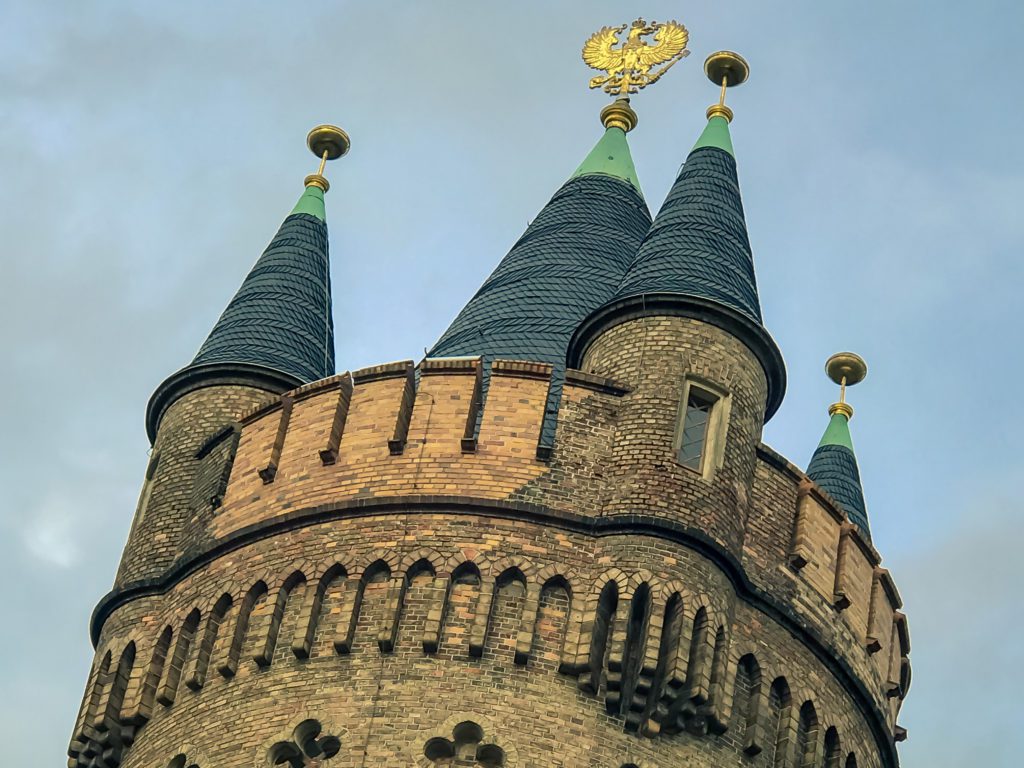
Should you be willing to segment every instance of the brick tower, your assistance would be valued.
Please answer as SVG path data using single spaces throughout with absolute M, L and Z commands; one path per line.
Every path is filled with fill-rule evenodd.
M 69 748 L 71 768 L 434 767 L 753 768 L 894 768 L 903 731 L 895 720 L 910 682 L 909 635 L 898 592 L 873 545 L 848 424 L 853 412 L 842 397 L 806 474 L 760 441 L 763 426 L 784 398 L 785 372 L 781 354 L 763 324 L 729 128 L 732 112 L 719 102 L 653 222 L 636 177 L 626 137 L 637 119 L 625 98 L 602 111 L 605 132 L 579 168 L 548 202 L 423 361 L 389 363 L 335 375 L 323 163 L 191 363 L 162 383 L 150 401 L 146 422 L 154 450 L 114 588 L 96 607 L 91 628 L 96 655 Z M 709 76 L 724 88 L 746 79 L 743 59 L 724 53 L 708 59 Z M 310 147 L 325 160 L 345 154 L 349 141 L 341 130 L 324 125 L 310 135 Z M 848 354 L 828 368 L 845 386 L 860 377 L 859 359 Z

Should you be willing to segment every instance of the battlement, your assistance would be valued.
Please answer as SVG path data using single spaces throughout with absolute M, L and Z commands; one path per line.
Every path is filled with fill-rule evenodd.
M 560 389 L 554 446 L 541 445 L 545 419 L 551 419 L 552 367 L 520 361 L 493 361 L 485 388 L 483 366 L 479 358 L 450 358 L 388 363 L 324 379 L 275 397 L 210 436 L 196 455 L 191 536 L 179 546 L 177 564 L 163 581 L 168 587 L 210 557 L 271 535 L 282 526 L 314 525 L 326 517 L 406 511 L 423 505 L 457 512 L 523 518 L 601 536 L 635 532 L 682 541 L 716 560 L 739 591 L 764 600 L 810 630 L 812 638 L 850 667 L 885 712 L 892 729 L 909 681 L 909 639 L 898 593 L 876 550 L 847 519 L 839 506 L 792 464 L 766 446 L 758 445 L 741 557 L 736 557 L 671 506 L 632 510 L 628 515 L 603 507 L 618 479 L 613 460 L 619 411 L 632 393 L 627 386 L 597 375 L 569 370 Z M 126 596 L 114 593 L 97 608 L 95 631 Z M 695 482 L 683 473 L 678 483 Z

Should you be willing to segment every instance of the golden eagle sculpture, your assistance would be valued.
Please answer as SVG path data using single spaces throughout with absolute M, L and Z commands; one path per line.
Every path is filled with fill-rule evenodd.
M 629 25 L 602 28 L 587 40 L 582 51 L 582 58 L 587 65 L 607 74 L 590 79 L 590 88 L 602 87 L 607 93 L 624 97 L 656 82 L 671 66 L 687 55 L 688 32 L 685 26 L 675 21 L 649 23 L 640 17 Z M 626 41 L 621 41 L 619 37 L 629 26 Z M 649 44 L 644 38 L 654 35 L 654 44 Z M 660 65 L 660 69 L 651 70 Z

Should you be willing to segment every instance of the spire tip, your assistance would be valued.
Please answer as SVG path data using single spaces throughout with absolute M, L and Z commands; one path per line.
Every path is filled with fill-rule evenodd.
M 350 149 L 351 141 L 347 133 L 339 127 L 333 125 L 323 124 L 312 129 L 307 136 L 307 145 L 313 154 L 320 158 L 320 166 L 317 172 L 306 177 L 304 183 L 306 187 L 315 186 L 327 193 L 330 185 L 323 173 L 327 161 L 336 159 L 345 155 Z
M 622 97 L 601 109 L 600 117 L 605 128 L 619 128 L 626 134 L 638 125 L 638 114 L 631 108 L 628 97 Z
M 862 381 L 866 378 L 868 370 L 866 362 L 857 354 L 850 352 L 842 352 L 830 356 L 826 362 L 825 369 L 827 374 L 832 381 L 840 386 L 840 400 L 829 407 L 828 411 L 830 416 L 840 413 L 849 420 L 853 415 L 853 408 L 845 400 L 846 387 L 854 385 Z
M 733 111 L 725 105 L 726 89 L 742 84 L 748 79 L 750 71 L 749 65 L 743 57 L 736 53 L 729 51 L 719 51 L 711 54 L 705 61 L 704 70 L 710 81 L 722 87 L 719 102 L 709 107 L 706 114 L 709 120 L 715 117 L 723 117 L 728 123 L 733 120 Z

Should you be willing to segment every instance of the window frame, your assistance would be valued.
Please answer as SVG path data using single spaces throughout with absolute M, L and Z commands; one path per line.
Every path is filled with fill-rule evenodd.
M 712 480 L 717 470 L 721 468 L 724 458 L 724 452 L 731 400 L 730 393 L 720 386 L 699 376 L 687 375 L 684 379 L 676 419 L 676 425 L 673 443 L 673 456 L 676 462 L 682 469 L 700 476 L 707 481 Z M 682 463 L 680 455 L 686 416 L 691 395 L 710 402 L 710 407 L 704 437 L 704 446 L 701 454 L 699 470 Z

